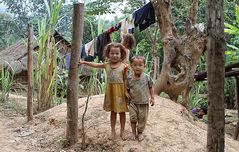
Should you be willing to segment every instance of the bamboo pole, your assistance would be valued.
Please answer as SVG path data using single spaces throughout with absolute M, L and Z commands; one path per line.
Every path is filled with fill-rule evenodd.
M 33 89 L 32 80 L 32 66 L 33 68 L 32 63 L 33 65 L 32 60 L 33 43 L 33 32 L 32 25 L 30 24 L 28 24 L 28 54 L 27 67 L 28 83 L 27 101 L 27 121 L 29 121 L 33 120 L 33 105 L 32 100 L 33 102 L 32 87 Z
M 69 145 L 73 145 L 77 142 L 78 130 L 78 94 L 77 96 L 78 88 L 78 62 L 80 54 L 79 55 L 79 50 L 82 43 L 83 33 L 83 14 L 84 4 L 82 3 L 76 3 L 78 4 L 74 4 L 73 15 L 73 30 L 72 39 L 71 58 L 69 72 L 67 91 L 67 123 L 66 136 L 67 140 L 69 143 Z

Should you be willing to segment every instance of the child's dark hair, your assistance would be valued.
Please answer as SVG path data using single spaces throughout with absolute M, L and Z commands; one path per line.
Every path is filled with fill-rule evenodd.
M 105 48 L 104 53 L 107 58 L 109 58 L 110 49 L 113 47 L 115 48 L 119 48 L 121 53 L 121 60 L 124 60 L 126 57 L 126 51 L 124 46 L 120 43 L 109 43 Z
M 143 60 L 143 61 L 145 65 L 145 57 L 140 55 L 136 55 L 134 56 L 130 59 L 131 65 L 135 59 L 139 59 Z
M 136 43 L 135 36 L 134 38 L 133 34 L 124 34 L 123 37 L 124 44 L 127 49 L 131 50 L 135 47 Z

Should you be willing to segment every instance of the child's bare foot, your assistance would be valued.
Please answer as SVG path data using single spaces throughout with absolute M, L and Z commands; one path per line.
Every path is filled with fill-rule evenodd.
M 116 133 L 112 131 L 111 134 L 110 138 L 108 139 L 113 140 L 114 140 L 116 135 Z
M 124 142 L 125 139 L 126 140 L 124 131 L 122 131 L 120 132 L 120 136 Z
M 139 133 L 138 136 L 138 140 L 141 141 L 145 138 L 144 137 L 142 133 Z

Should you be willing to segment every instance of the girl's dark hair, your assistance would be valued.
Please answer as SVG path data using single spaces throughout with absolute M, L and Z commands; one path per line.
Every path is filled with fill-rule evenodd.
M 143 60 L 143 61 L 145 65 L 145 57 L 140 55 L 136 55 L 132 57 L 130 61 L 131 61 L 131 65 L 133 63 L 135 59 L 139 59 Z
M 131 50 L 135 47 L 136 43 L 136 42 L 135 38 L 133 34 L 124 34 L 123 36 L 123 40 L 124 44 L 127 49 Z
M 119 48 L 121 53 L 121 60 L 124 60 L 126 57 L 126 51 L 124 46 L 120 43 L 110 43 L 105 47 L 104 54 L 105 52 L 105 57 L 109 58 L 109 55 L 111 48 Z

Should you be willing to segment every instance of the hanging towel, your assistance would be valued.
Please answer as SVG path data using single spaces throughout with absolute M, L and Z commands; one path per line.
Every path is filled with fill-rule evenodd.
M 134 24 L 133 15 L 132 14 L 130 15 L 125 19 L 124 18 L 121 22 L 121 39 L 124 34 L 133 33 L 134 31 L 135 25 Z
M 110 34 L 106 31 L 107 32 L 104 32 L 98 36 L 96 42 L 96 46 L 97 54 L 99 61 L 104 61 L 104 50 L 105 46 L 111 42 Z
M 155 23 L 155 14 L 153 6 L 151 2 L 148 3 L 141 8 L 137 10 L 133 13 L 134 23 L 135 27 L 139 26 L 139 30 L 142 31 L 152 24 Z
M 94 55 L 95 49 L 94 51 L 95 48 L 94 43 L 95 45 L 94 41 L 95 43 L 95 39 L 94 39 L 86 44 L 85 45 L 85 52 L 87 56 L 91 56 L 94 57 Z

